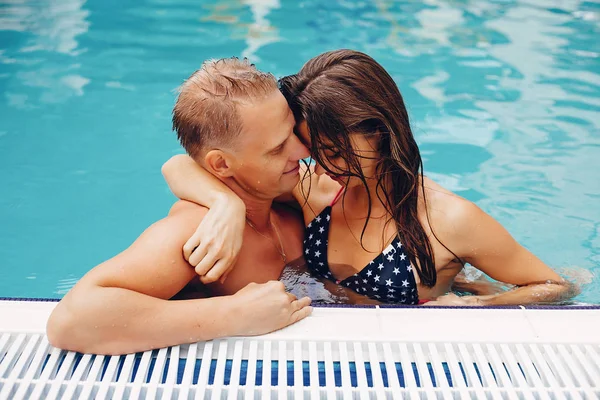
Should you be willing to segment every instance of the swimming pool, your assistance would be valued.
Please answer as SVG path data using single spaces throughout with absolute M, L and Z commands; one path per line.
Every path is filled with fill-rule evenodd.
M 239 1 L 142 1 L 126 3 L 105 0 L 13 1 L 0 4 L 0 263 L 0 297 L 60 297 L 90 268 L 126 247 L 148 224 L 164 216 L 174 199 L 160 176 L 160 165 L 180 148 L 169 124 L 175 89 L 204 59 L 243 55 L 277 76 L 296 72 L 307 59 L 326 50 L 348 47 L 367 52 L 386 67 L 401 87 L 424 158 L 426 173 L 446 187 L 471 200 L 498 219 L 518 240 L 555 268 L 579 266 L 595 275 L 577 300 L 600 305 L 600 181 L 596 175 L 600 168 L 600 49 L 596 39 L 600 31 L 600 6 L 599 2 L 567 1 L 447 1 L 401 2 L 243 0 Z

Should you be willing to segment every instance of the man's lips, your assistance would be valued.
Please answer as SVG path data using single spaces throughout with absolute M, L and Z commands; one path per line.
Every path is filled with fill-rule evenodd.
M 299 171 L 300 166 L 299 165 L 294 168 L 288 171 L 284 172 L 284 174 L 291 174 Z

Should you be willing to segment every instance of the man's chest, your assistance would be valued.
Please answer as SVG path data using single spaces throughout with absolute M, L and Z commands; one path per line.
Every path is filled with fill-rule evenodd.
M 231 295 L 236 293 L 251 282 L 258 283 L 265 283 L 272 280 L 279 280 L 284 267 L 282 258 L 268 260 L 262 257 L 257 257 L 253 259 L 247 258 L 242 258 L 243 254 L 240 254 L 240 260 L 236 265 L 223 283 L 218 282 L 208 285 L 208 289 L 212 295 Z

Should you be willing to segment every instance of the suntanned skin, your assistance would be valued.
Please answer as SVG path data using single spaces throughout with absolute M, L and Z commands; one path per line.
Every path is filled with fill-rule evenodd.
M 248 282 L 262 283 L 279 279 L 284 267 L 281 256 L 274 246 L 279 244 L 278 240 L 271 241 L 259 235 L 250 227 L 246 227 L 243 236 L 243 245 L 240 251 L 237 263 L 223 283 L 218 281 L 207 284 L 200 283 L 197 279 L 193 281 L 194 288 L 202 290 L 210 296 L 219 296 L 233 294 L 246 286 Z M 299 212 L 282 205 L 274 204 L 272 208 L 272 217 L 280 232 L 281 239 L 288 262 L 301 261 L 303 250 L 302 246 L 304 229 Z M 189 269 L 194 272 L 193 268 Z
M 429 287 L 422 285 L 415 268 L 413 272 L 417 283 L 420 299 L 437 299 L 450 291 L 454 280 L 463 267 L 459 259 L 469 263 L 499 281 L 522 287 L 493 295 L 471 296 L 461 299 L 449 294 L 445 304 L 460 303 L 473 300 L 472 305 L 521 304 L 554 301 L 572 297 L 576 292 L 576 288 L 564 280 L 555 272 L 520 244 L 495 220 L 471 202 L 452 193 L 424 176 L 424 194 L 421 190 L 418 202 L 418 217 L 431 243 L 437 275 L 436 286 Z M 376 195 L 378 180 L 367 178 L 372 196 L 372 214 L 363 236 L 362 244 L 358 241 L 365 223 L 368 200 L 362 183 L 355 181 L 344 182 L 344 197 L 332 207 L 327 258 L 333 277 L 342 280 L 358 272 L 374 258 L 396 235 L 395 224 L 386 224 L 390 217 Z M 340 182 L 328 175 L 322 166 L 316 165 L 309 174 L 305 174 L 300 184 L 293 190 L 293 195 L 302 207 L 306 225 L 331 202 L 342 188 Z M 376 155 L 373 145 L 357 134 L 353 138 L 357 153 L 366 155 L 361 161 L 361 167 L 366 176 L 374 176 Z M 304 121 L 297 126 L 297 131 L 304 143 L 310 144 L 310 135 Z M 340 160 L 329 165 L 330 170 L 344 170 L 348 167 Z
M 190 297 L 181 291 L 197 278 L 197 273 L 184 257 L 182 248 L 206 215 L 207 209 L 194 204 L 181 201 L 175 204 L 167 217 L 153 224 L 126 250 L 88 272 L 58 304 L 48 321 L 47 334 L 51 344 L 60 348 L 88 353 L 122 354 L 228 336 L 264 334 L 294 323 L 310 314 L 309 298 L 298 299 L 285 291 L 283 283 L 277 281 L 284 267 L 283 251 L 290 262 L 302 256 L 303 224 L 298 215 L 282 206 L 272 207 L 272 200 L 298 183 L 298 161 L 308 155 L 307 150 L 292 133 L 293 125 L 285 99 L 277 89 L 271 95 L 261 100 L 239 106 L 243 129 L 238 141 L 244 145 L 235 151 L 212 150 L 206 153 L 204 163 L 218 179 L 241 199 L 247 211 L 247 218 L 257 229 L 244 229 L 241 253 L 224 284 L 209 278 L 204 280 L 208 287 L 200 291 L 218 297 L 169 300 L 178 294 L 183 298 Z M 255 153 L 268 149 L 272 142 L 284 138 L 288 143 L 281 151 L 267 158 L 256 157 Z M 273 130 L 265 130 L 263 119 L 276 123 Z M 273 229 L 278 229 L 280 241 L 273 234 Z
M 422 285 L 415 267 L 413 271 L 418 286 L 419 298 L 423 300 L 435 300 L 427 303 L 433 305 L 501 305 L 555 302 L 567 299 L 577 294 L 578 288 L 566 281 L 520 244 L 495 220 L 472 203 L 450 192 L 424 176 L 423 181 L 424 190 L 419 191 L 417 213 L 431 244 L 437 276 L 436 284 L 432 287 Z M 369 202 L 362 182 L 356 178 L 340 182 L 339 178 L 328 176 L 323 166 L 300 167 L 301 180 L 291 192 L 278 197 L 278 201 L 297 201 L 303 212 L 304 224 L 308 225 L 324 208 L 330 204 L 343 187 L 343 197 L 333 205 L 329 228 L 327 261 L 334 278 L 341 281 L 361 270 L 387 246 L 396 235 L 396 227 L 377 195 L 376 146 L 361 135 L 351 135 L 355 152 L 361 156 L 360 166 L 370 187 L 371 199 L 371 216 L 363 235 Z M 172 189 L 179 197 L 203 204 L 206 192 L 218 189 L 221 185 L 184 156 L 171 159 L 165 175 Z M 463 268 L 461 261 L 467 262 L 496 280 L 519 287 L 499 293 L 498 286 L 477 284 L 471 288 L 463 279 L 456 287 L 478 295 L 459 297 L 450 293 L 454 280 Z M 296 125 L 296 131 L 302 142 L 310 146 L 310 136 L 304 120 Z M 341 158 L 332 157 L 328 170 L 347 171 L 347 167 Z M 201 184 L 203 191 L 195 190 Z

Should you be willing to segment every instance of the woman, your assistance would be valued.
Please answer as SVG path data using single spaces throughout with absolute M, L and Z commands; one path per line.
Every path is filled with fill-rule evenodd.
M 304 246 L 307 266 L 314 273 L 376 300 L 393 303 L 410 304 L 475 305 L 523 304 L 563 301 L 575 295 L 577 290 L 512 238 L 500 224 L 472 203 L 450 192 L 423 175 L 421 156 L 412 132 L 403 99 L 394 81 L 381 65 L 365 54 L 348 49 L 323 53 L 307 62 L 298 74 L 280 79 L 281 90 L 295 116 L 297 134 L 310 149 L 315 166 L 305 167 L 304 176 L 292 194 L 301 207 L 307 228 Z M 168 162 L 163 170 L 170 187 L 178 197 L 204 204 L 207 187 L 220 188 L 220 183 L 194 164 L 182 162 L 178 158 Z M 463 268 L 467 262 L 496 280 L 518 286 L 513 290 L 491 295 L 461 297 L 448 293 L 455 277 Z M 231 215 L 237 227 L 244 215 Z M 204 189 L 194 193 L 193 187 Z

